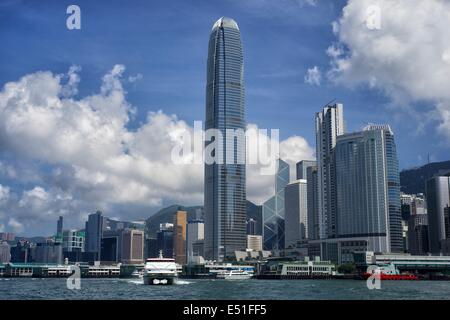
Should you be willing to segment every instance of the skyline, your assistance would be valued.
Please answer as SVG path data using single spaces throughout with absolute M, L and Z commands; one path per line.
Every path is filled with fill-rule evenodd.
M 298 20 L 286 11 L 274 10 L 268 2 L 258 5 L 253 0 L 244 5 L 232 1 L 198 5 L 199 13 L 189 12 L 190 5 L 180 2 L 162 8 L 156 1 L 151 10 L 144 10 L 144 2 L 136 2 L 127 13 L 119 13 L 116 1 L 107 6 L 79 1 L 82 12 L 82 30 L 70 31 L 64 28 L 66 3 L 38 6 L 32 2 L 10 1 L 0 5 L 0 34 L 5 43 L 0 59 L 9 62 L 0 64 L 0 92 L 2 111 L 1 138 L 2 148 L 0 177 L 2 206 L 0 212 L 0 229 L 27 232 L 34 226 L 44 225 L 59 215 L 80 215 L 68 223 L 76 225 L 85 218 L 84 214 L 100 209 L 114 217 L 133 219 L 146 217 L 169 203 L 198 204 L 202 196 L 202 169 L 194 169 L 187 174 L 182 168 L 172 174 L 141 177 L 138 169 L 161 168 L 167 172 L 175 168 L 164 166 L 165 158 L 158 158 L 147 144 L 163 154 L 166 149 L 156 136 L 168 136 L 164 126 L 172 128 L 192 127 L 193 121 L 203 118 L 207 36 L 213 22 L 221 16 L 231 16 L 239 23 L 244 43 L 245 82 L 248 89 L 246 99 L 248 123 L 264 128 L 279 128 L 288 162 L 312 158 L 314 147 L 314 114 L 332 98 L 344 104 L 347 132 L 356 131 L 369 122 L 390 124 L 395 132 L 401 168 L 424 164 L 428 152 L 432 161 L 445 160 L 449 150 L 437 122 L 425 123 L 424 131 L 416 136 L 414 130 L 421 130 L 422 119 L 430 113 L 396 106 L 393 100 L 417 104 L 416 100 L 443 101 L 448 97 L 437 87 L 426 94 L 418 87 L 414 91 L 399 80 L 400 92 L 391 92 L 388 79 L 372 70 L 369 74 L 386 83 L 365 85 L 361 74 L 341 72 L 347 82 L 357 88 L 349 89 L 328 79 L 325 72 L 337 69 L 328 65 L 332 62 L 339 62 L 330 48 L 338 50 L 339 39 L 345 35 L 348 39 L 362 31 L 352 30 L 354 18 L 362 7 L 349 0 L 350 17 L 341 21 L 341 33 L 333 34 L 332 22 L 340 18 L 346 1 L 338 1 L 336 5 L 319 1 L 286 2 L 300 15 Z M 14 89 L 22 89 L 33 94 L 21 100 L 45 107 L 47 118 L 36 118 L 37 113 L 17 113 L 21 106 L 12 104 L 5 98 L 14 94 Z M 272 178 L 253 176 L 247 185 L 250 199 L 261 204 L 272 192 Z M 88 127 L 78 127 L 73 119 L 81 115 L 79 105 L 100 102 L 105 104 L 94 112 L 87 112 Z M 387 51 L 381 54 L 393 56 L 373 60 L 384 71 L 382 61 L 392 61 L 401 71 L 408 67 L 397 64 L 404 53 Z M 52 98 L 64 96 L 64 107 L 73 107 L 73 113 L 54 116 L 55 106 L 51 106 Z M 114 136 L 103 145 L 87 144 L 78 136 L 94 138 L 97 134 L 109 140 L 111 131 Z M 56 136 L 68 130 L 75 149 L 71 150 Z M 432 74 L 441 67 L 436 59 L 429 67 Z M 22 115 L 29 131 L 13 120 Z M 447 70 L 445 50 L 438 50 L 442 55 L 443 70 Z M 51 126 L 54 119 L 63 120 L 62 126 Z M 416 19 L 417 24 L 428 22 L 438 24 L 438 19 L 427 21 Z M 435 11 L 438 6 L 435 0 L 428 8 Z M 392 22 L 389 14 L 383 21 L 388 26 Z M 350 42 L 347 49 L 357 48 L 358 43 Z M 182 46 L 185 57 L 175 54 Z M 129 154 L 137 156 L 132 161 L 126 160 Z M 394 28 L 392 33 L 395 37 L 401 31 Z M 357 66 L 361 61 L 349 60 Z M 184 30 L 182 38 L 175 35 Z M 118 124 L 110 130 L 109 123 Z M 37 73 L 38 69 L 52 73 Z M 411 160 L 421 155 L 423 160 Z M 273 10 L 273 18 L 266 15 Z M 312 17 L 324 18 L 316 22 Z M 389 109 L 393 114 L 383 115 Z M 104 131 L 95 131 L 96 125 Z M 119 148 L 124 141 L 127 147 Z M 366 53 L 365 58 L 375 58 Z M 8 81 L 14 84 L 6 88 Z M 415 144 L 411 149 L 411 137 Z M 184 190 L 196 190 L 189 194 Z M 135 170 L 126 169 L 137 165 Z

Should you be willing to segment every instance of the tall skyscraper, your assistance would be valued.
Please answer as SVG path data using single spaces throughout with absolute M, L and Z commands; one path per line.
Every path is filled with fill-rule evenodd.
M 245 159 L 245 141 L 238 142 L 234 141 L 218 141 L 220 150 L 216 150 L 216 159 L 220 156 L 221 163 L 205 164 L 204 208 L 205 214 L 205 255 L 206 259 L 222 261 L 226 255 L 231 254 L 236 250 L 244 250 L 246 246 L 246 180 L 245 163 L 239 163 L 239 159 Z M 223 17 L 214 23 L 210 36 L 208 51 L 206 93 L 206 113 L 205 130 L 212 129 L 219 130 L 225 138 L 227 129 L 240 130 L 244 131 L 246 127 L 244 101 L 244 80 L 243 53 L 240 32 L 237 24 L 233 19 Z M 213 141 L 205 143 L 207 147 Z
M 307 180 L 301 179 L 290 183 L 285 188 L 285 247 L 295 246 L 298 240 L 306 240 L 308 237 L 307 200 Z
M 326 106 L 321 112 L 316 113 L 315 121 L 316 131 L 316 150 L 318 173 L 318 187 L 319 239 L 332 238 L 336 236 L 336 202 L 335 173 L 333 154 L 337 137 L 345 133 L 343 114 L 343 105 L 336 102 L 336 104 Z
M 174 250 L 174 258 L 177 263 L 182 264 L 186 264 L 186 239 L 187 217 L 187 211 L 177 211 L 174 216 L 173 238 L 174 238 L 173 242 Z
M 164 224 L 160 224 L 160 228 L 158 232 L 157 233 L 157 245 L 158 251 L 162 251 L 164 257 L 167 258 L 172 258 L 174 253 L 173 251 L 174 247 L 173 242 L 174 227 L 172 223 L 166 223 Z
M 122 244 L 121 253 L 121 262 L 128 264 L 140 264 L 144 262 L 144 232 L 145 231 L 127 228 L 121 231 L 122 237 L 121 246 Z
M 285 188 L 289 181 L 290 176 L 289 165 L 284 160 L 279 159 L 277 163 L 277 171 L 275 175 L 275 195 L 273 196 L 263 204 L 263 244 L 264 250 L 279 250 L 284 249 L 285 243 Z
M 101 242 L 104 229 L 104 219 L 101 212 L 97 210 L 97 212 L 89 215 L 86 223 L 85 234 L 85 251 L 91 254 L 91 258 L 95 260 L 100 260 L 101 256 Z
M 338 210 L 337 229 L 339 238 L 364 238 L 367 245 L 367 250 L 379 252 L 403 252 L 403 246 L 400 203 L 400 189 L 398 163 L 393 133 L 389 126 L 379 126 L 369 125 L 361 132 L 342 135 L 338 137 L 335 149 L 337 201 Z
M 446 175 L 431 177 L 426 183 L 426 196 L 428 215 L 428 220 L 430 252 L 434 254 L 438 254 L 441 253 L 441 241 L 445 240 L 446 236 L 444 212 L 446 207 L 450 205 L 450 172 Z
M 319 223 L 318 200 L 318 173 L 317 166 L 307 167 L 307 199 L 308 233 L 308 239 L 313 240 L 319 239 Z
M 314 160 L 302 160 L 297 163 L 296 164 L 296 178 L 297 180 L 304 179 L 304 180 L 307 179 L 307 170 L 310 166 L 311 167 L 317 166 L 317 162 Z
M 63 217 L 61 216 L 60 215 L 57 223 L 57 234 L 56 232 L 57 237 L 61 237 L 63 232 Z

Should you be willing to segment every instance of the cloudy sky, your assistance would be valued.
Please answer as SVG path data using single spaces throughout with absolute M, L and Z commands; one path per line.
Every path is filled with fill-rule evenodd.
M 333 1 L 321 0 L 101 1 L 35 1 L 5 0 L 0 3 L 0 152 L 0 231 L 11 231 L 25 235 L 47 235 L 54 232 L 57 216 L 64 215 L 68 227 L 81 227 L 87 214 L 101 208 L 107 216 L 125 219 L 145 218 L 164 206 L 176 203 L 188 205 L 202 203 L 203 167 L 196 165 L 174 165 L 170 160 L 171 149 L 177 141 L 174 133 L 192 129 L 194 121 L 204 119 L 207 42 L 212 25 L 220 16 L 230 16 L 239 23 L 244 45 L 247 120 L 251 128 L 280 128 L 281 155 L 291 163 L 314 156 L 314 113 L 333 98 L 343 103 L 347 131 L 356 131 L 368 123 L 389 123 L 395 131 L 401 169 L 425 164 L 429 155 L 432 161 L 449 160 L 450 152 L 450 38 L 447 31 L 450 18 L 450 2 L 442 0 L 363 0 Z M 248 198 L 258 204 L 270 196 L 272 177 L 259 175 L 257 168 L 248 168 Z M 81 7 L 81 30 L 66 29 L 67 7 L 75 3 Z M 374 5 L 380 7 L 381 29 L 367 28 L 368 8 Z

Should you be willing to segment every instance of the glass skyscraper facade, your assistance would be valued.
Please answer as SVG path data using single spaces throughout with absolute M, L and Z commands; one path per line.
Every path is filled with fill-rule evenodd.
M 277 171 L 275 177 L 275 195 L 273 196 L 263 204 L 263 244 L 264 250 L 279 250 L 284 249 L 285 245 L 285 188 L 289 182 L 290 175 L 288 163 L 280 159 L 279 158 L 277 165 Z
M 389 126 L 378 126 L 370 125 L 360 132 L 342 135 L 337 138 L 335 150 L 336 175 L 337 225 L 337 238 L 367 238 L 368 250 L 383 252 L 403 252 L 403 246 L 401 218 L 400 191 L 398 163 L 396 149 L 393 134 Z
M 320 112 L 316 113 L 315 121 L 316 133 L 316 145 L 318 188 L 318 215 L 319 237 L 321 239 L 332 238 L 336 237 L 336 186 L 334 153 L 334 148 L 336 144 L 337 137 L 345 132 L 343 113 L 343 105 L 338 103 L 328 105 Z
M 221 158 L 222 163 L 205 164 L 205 182 L 204 199 L 205 221 L 205 258 L 220 261 L 227 255 L 232 253 L 236 250 L 244 250 L 246 246 L 246 180 L 245 163 L 240 163 L 238 158 L 245 159 L 245 141 L 228 141 L 224 141 L 218 146 L 219 152 L 214 156 Z M 244 80 L 243 53 L 240 33 L 237 23 L 229 18 L 221 18 L 214 24 L 210 35 L 208 52 L 206 94 L 206 113 L 205 130 L 218 129 L 225 138 L 227 129 L 244 131 L 246 127 L 244 101 Z M 233 159 L 233 163 L 228 162 Z

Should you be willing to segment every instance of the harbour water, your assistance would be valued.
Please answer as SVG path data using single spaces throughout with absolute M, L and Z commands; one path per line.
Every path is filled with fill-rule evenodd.
M 278 299 L 303 300 L 342 299 L 348 300 L 409 299 L 450 299 L 450 281 L 381 281 L 381 289 L 368 290 L 365 281 L 357 280 L 257 280 L 253 279 L 249 280 L 235 281 L 203 279 L 195 280 L 179 280 L 178 284 L 170 286 L 153 286 L 143 285 L 140 279 L 82 279 L 80 291 L 67 289 L 66 279 L 48 278 L 25 279 L 21 278 L 0 278 L 0 300 L 13 299 L 23 300 L 34 299 L 145 299 L 153 300 L 158 299 L 216 299 L 239 300 L 243 299 L 256 300 L 274 300 Z

